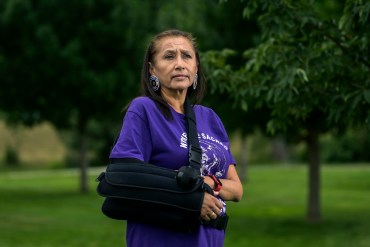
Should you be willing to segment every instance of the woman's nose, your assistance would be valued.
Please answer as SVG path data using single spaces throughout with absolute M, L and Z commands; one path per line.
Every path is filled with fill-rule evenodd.
M 176 69 L 184 69 L 183 61 L 181 57 L 182 56 L 178 56 L 176 60 L 175 70 Z

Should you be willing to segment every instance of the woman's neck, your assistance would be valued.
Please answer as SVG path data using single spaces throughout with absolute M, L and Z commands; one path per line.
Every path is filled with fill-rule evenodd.
M 186 95 L 186 91 L 185 93 L 179 93 L 175 95 L 170 95 L 162 91 L 162 97 L 176 112 L 184 114 L 184 104 Z

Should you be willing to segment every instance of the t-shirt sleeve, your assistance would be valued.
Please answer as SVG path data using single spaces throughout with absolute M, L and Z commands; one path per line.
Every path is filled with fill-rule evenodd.
M 124 118 L 123 124 L 121 129 L 120 134 L 110 154 L 110 158 L 136 158 L 144 162 L 148 162 L 151 154 L 152 147 L 148 125 L 146 120 L 143 115 L 129 109 Z

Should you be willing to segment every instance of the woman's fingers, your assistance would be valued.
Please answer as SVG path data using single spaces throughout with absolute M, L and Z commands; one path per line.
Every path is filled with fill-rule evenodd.
M 218 199 L 211 195 L 207 193 L 205 193 L 205 195 L 202 206 L 201 211 L 201 216 L 204 220 L 208 221 L 212 219 L 216 219 L 219 214 L 221 213 L 223 205 Z

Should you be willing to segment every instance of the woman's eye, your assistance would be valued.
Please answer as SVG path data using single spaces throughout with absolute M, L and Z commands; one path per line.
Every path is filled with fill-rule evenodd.
M 165 54 L 165 59 L 173 59 L 174 57 L 175 56 L 171 54 L 167 54 L 166 56 Z
M 189 54 L 184 54 L 183 57 L 189 59 L 191 59 L 193 57 Z

